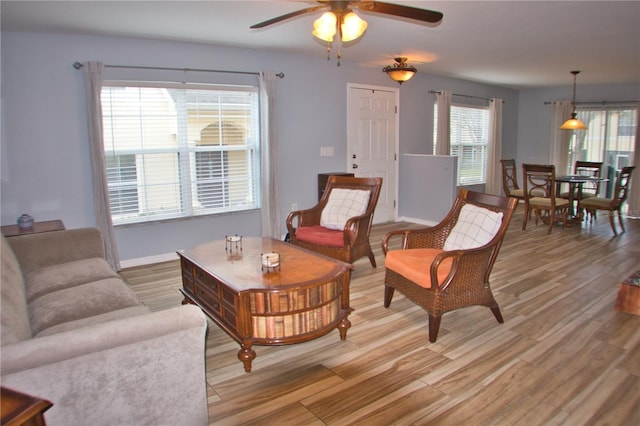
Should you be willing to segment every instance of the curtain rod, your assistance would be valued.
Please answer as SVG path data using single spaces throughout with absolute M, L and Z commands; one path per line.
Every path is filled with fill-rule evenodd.
M 209 69 L 187 68 L 160 67 L 138 66 L 112 65 L 109 65 L 105 64 L 105 68 L 113 68 L 136 69 L 156 70 L 173 71 L 196 72 L 204 72 L 240 74 L 255 75 L 260 74 L 256 72 L 238 71 L 219 70 Z M 73 67 L 78 70 L 84 66 L 81 62 L 77 61 L 73 63 Z M 281 72 L 276 74 L 275 75 L 281 79 L 285 77 L 285 73 Z
M 574 104 L 579 105 L 610 105 L 614 106 L 619 105 L 636 104 L 640 102 L 640 101 L 636 100 L 627 100 L 625 101 L 603 101 L 581 102 L 577 102 Z M 556 102 L 562 102 L 559 100 L 557 101 L 546 101 L 545 100 L 544 105 L 548 105 L 553 104 Z
M 487 98 L 470 95 L 468 95 L 452 93 L 452 96 L 455 96 L 469 98 L 478 99 L 486 101 L 490 101 L 492 99 Z M 442 91 L 438 91 L 430 90 L 429 93 L 434 94 L 440 94 L 441 92 Z

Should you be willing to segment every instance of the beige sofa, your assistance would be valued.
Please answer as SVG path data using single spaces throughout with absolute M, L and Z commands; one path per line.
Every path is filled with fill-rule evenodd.
M 205 371 L 205 349 L 206 319 L 200 309 L 189 304 L 162 311 L 152 312 L 142 304 L 131 289 L 109 266 L 104 257 L 104 245 L 100 232 L 93 227 L 6 238 L 2 237 L 0 368 L 2 386 L 51 401 L 54 405 L 44 414 L 47 425 L 208 425 Z

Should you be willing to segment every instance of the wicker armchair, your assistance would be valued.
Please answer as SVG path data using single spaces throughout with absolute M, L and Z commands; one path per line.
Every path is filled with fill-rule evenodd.
M 376 261 L 368 239 L 375 209 L 382 185 L 383 178 L 361 178 L 341 176 L 330 176 L 324 193 L 317 205 L 310 209 L 290 212 L 286 220 L 286 224 L 289 234 L 290 242 L 295 245 L 351 264 L 362 257 L 367 256 L 372 266 L 376 268 Z M 340 229 L 329 229 L 322 225 L 323 217 L 323 211 L 330 201 L 335 190 L 344 190 L 369 191 L 366 207 L 363 213 L 353 217 L 349 217 Z
M 623 234 L 625 231 L 624 225 L 622 220 L 621 207 L 626 200 L 628 195 L 632 172 L 636 166 L 626 166 L 621 170 L 617 178 L 614 191 L 613 198 L 608 198 L 592 197 L 581 200 L 579 206 L 585 209 L 590 213 L 591 222 L 595 216 L 596 210 L 604 210 L 609 212 L 609 218 L 611 227 L 615 236 L 618 235 L 615 225 L 614 217 L 617 211 L 618 220 Z
M 509 224 L 518 203 L 516 198 L 504 198 L 462 189 L 447 216 L 438 224 L 429 228 L 393 231 L 386 234 L 381 245 L 385 256 L 385 283 L 384 306 L 389 307 L 396 289 L 409 299 L 427 311 L 429 319 L 429 341 L 436 342 L 443 313 L 474 305 L 482 305 L 490 308 L 498 322 L 504 322 L 498 305 L 492 294 L 489 283 L 490 274 Z M 453 237 L 463 228 L 471 229 L 470 223 L 481 228 L 485 233 L 466 232 L 475 236 L 472 243 L 466 245 L 471 248 L 461 247 L 461 241 Z M 390 244 L 396 244 L 400 238 L 401 250 L 390 250 Z
M 524 200 L 524 190 L 519 187 L 517 178 L 517 174 L 516 163 L 514 159 L 501 159 L 502 171 L 503 189 L 506 197 L 514 197 L 520 200 Z

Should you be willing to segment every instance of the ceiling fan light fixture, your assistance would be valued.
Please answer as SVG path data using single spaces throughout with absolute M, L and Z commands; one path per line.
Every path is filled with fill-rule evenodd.
M 312 34 L 319 39 L 327 42 L 331 43 L 337 31 L 337 19 L 336 15 L 332 12 L 325 12 L 322 16 L 314 21 Z
M 398 57 L 394 58 L 395 62 L 392 66 L 387 66 L 382 69 L 391 79 L 401 84 L 411 79 L 415 75 L 417 71 L 415 67 L 406 64 L 407 58 L 403 57 Z
M 363 35 L 366 30 L 368 25 L 367 22 L 362 19 L 353 11 L 350 11 L 342 17 L 341 32 L 341 40 L 344 42 L 349 42 L 355 40 Z
M 572 106 L 573 110 L 570 119 L 566 120 L 560 128 L 560 129 L 565 130 L 580 130 L 588 128 L 583 122 L 577 118 L 576 105 L 576 85 L 577 75 L 581 71 L 571 71 L 574 77 L 573 88 L 573 93 Z
M 321 40 L 328 42 L 333 42 L 335 34 L 338 32 L 338 24 L 340 29 L 340 40 L 343 42 L 349 42 L 355 40 L 363 35 L 368 26 L 367 22 L 362 19 L 353 11 L 348 11 L 346 14 L 338 16 L 334 12 L 330 11 L 324 13 L 321 17 L 314 21 L 312 34 Z

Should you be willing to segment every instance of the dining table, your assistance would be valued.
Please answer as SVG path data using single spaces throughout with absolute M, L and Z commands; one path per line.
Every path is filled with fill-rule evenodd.
M 590 182 L 605 182 L 609 179 L 594 176 L 575 174 L 558 176 L 555 179 L 557 186 L 556 192 L 559 193 L 559 188 L 562 183 L 567 183 L 569 187 L 568 197 L 570 206 L 569 209 L 569 220 L 573 222 L 582 222 L 582 217 L 578 208 L 574 209 L 574 204 L 575 198 L 577 198 L 578 204 L 582 198 L 583 184 Z

